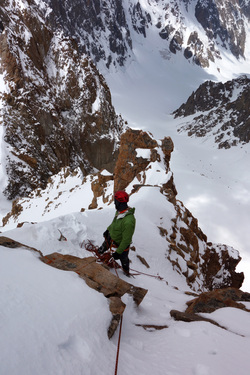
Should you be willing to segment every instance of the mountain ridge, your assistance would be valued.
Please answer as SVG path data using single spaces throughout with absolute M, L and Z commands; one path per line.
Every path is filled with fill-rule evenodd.
M 240 77 L 224 83 L 208 81 L 204 83 L 188 98 L 187 102 L 180 106 L 177 110 L 173 112 L 175 118 L 182 117 L 187 119 L 185 125 L 180 125 L 178 131 L 185 131 L 190 136 L 203 137 L 214 136 L 214 142 L 218 144 L 218 148 L 223 148 L 227 149 L 235 145 L 249 143 L 250 139 L 250 111 L 248 103 L 248 99 L 250 96 L 250 76 L 244 75 Z

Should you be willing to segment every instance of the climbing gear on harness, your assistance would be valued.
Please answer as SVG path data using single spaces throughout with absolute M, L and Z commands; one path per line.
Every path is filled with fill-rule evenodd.
M 98 250 L 99 249 L 97 245 L 96 247 L 90 240 L 85 241 L 82 242 L 81 247 L 81 248 L 84 246 L 86 250 L 90 252 L 96 257 L 99 262 L 107 265 L 111 268 L 114 268 L 114 266 L 117 268 L 121 268 L 121 266 L 117 263 L 115 261 L 113 257 L 112 256 L 112 252 L 109 250 L 104 253 L 105 254 L 100 254 Z

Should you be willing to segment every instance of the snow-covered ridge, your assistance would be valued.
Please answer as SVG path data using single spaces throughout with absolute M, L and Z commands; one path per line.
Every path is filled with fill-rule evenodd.
M 84 1 L 73 1 L 71 6 L 59 7 L 58 0 L 46 0 L 52 9 L 63 28 L 71 35 L 77 38 L 82 45 L 84 49 L 99 66 L 111 68 L 115 66 L 123 66 L 138 58 L 137 54 L 138 46 L 142 44 L 149 48 L 153 39 L 158 52 L 170 59 L 176 54 L 183 58 L 204 68 L 220 69 L 223 65 L 223 60 L 227 60 L 227 53 L 233 55 L 240 65 L 244 58 L 249 59 L 249 9 L 242 4 L 237 4 L 227 0 L 206 2 L 194 0 L 190 1 L 177 1 L 173 0 L 167 3 L 157 0 L 145 1 L 129 0 L 125 2 L 119 1 L 110 1 L 106 3 L 90 1 L 87 6 Z
M 174 112 L 175 117 L 185 117 L 185 125 L 179 125 L 179 131 L 186 131 L 191 136 L 206 137 L 207 140 L 210 137 L 214 138 L 214 142 L 217 143 L 219 148 L 229 148 L 236 145 L 250 143 L 250 137 L 249 125 L 250 117 L 250 111 L 248 101 L 250 94 L 250 76 L 245 75 L 236 79 L 222 83 L 217 83 L 209 81 L 201 85 L 188 99 L 179 109 Z

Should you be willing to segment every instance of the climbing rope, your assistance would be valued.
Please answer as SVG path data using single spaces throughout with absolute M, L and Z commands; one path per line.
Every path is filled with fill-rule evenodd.
M 112 256 L 112 252 L 109 248 L 104 254 L 100 254 L 98 251 L 98 246 L 94 245 L 90 240 L 85 241 L 81 244 L 81 248 L 84 246 L 86 250 L 90 252 L 96 257 L 98 261 L 107 265 L 115 270 L 117 277 L 119 277 L 117 270 L 117 268 L 121 268 L 121 266 L 116 262 Z M 117 375 L 119 358 L 121 335 L 122 329 L 123 315 L 121 315 L 119 332 L 117 348 L 116 359 L 115 367 L 115 371 L 114 375 Z M 161 281 L 165 280 L 164 279 L 164 278 L 158 275 L 153 275 L 132 269 L 130 270 L 134 272 L 133 273 L 129 272 L 131 276 L 142 275 L 152 277 Z
M 85 241 L 81 244 L 81 248 L 84 246 L 87 251 L 92 252 L 92 253 L 98 260 L 98 261 L 107 265 L 111 268 L 114 268 L 117 275 L 118 277 L 117 268 L 121 268 L 121 266 L 116 262 L 112 256 L 112 252 L 113 253 L 110 249 L 108 250 L 103 254 L 99 254 L 98 250 L 98 246 L 94 245 L 90 240 Z M 143 275 L 157 279 L 161 281 L 165 281 L 167 282 L 164 278 L 159 275 L 155 275 L 142 272 L 134 269 L 129 270 L 134 272 L 129 274 L 133 277 L 139 275 Z
M 105 264 L 109 266 L 110 268 L 114 268 L 116 273 L 117 277 L 119 277 L 117 270 L 117 268 L 120 268 L 120 265 L 116 262 L 112 256 L 112 251 L 110 250 L 106 251 L 103 255 L 98 252 L 98 246 L 95 246 L 89 239 L 88 241 L 81 244 L 81 248 L 84 246 L 86 250 L 92 253 L 100 262 Z M 117 375 L 119 358 L 120 346 L 122 327 L 123 315 L 121 315 L 119 332 L 117 348 L 116 359 L 115 367 L 115 371 L 114 375 Z
M 158 275 L 154 275 L 142 272 L 137 270 L 131 269 L 132 271 L 137 272 L 132 274 L 135 275 L 145 275 L 151 277 L 152 277 L 159 280 L 164 281 L 164 278 Z
M 114 375 L 117 375 L 118 368 L 119 356 L 120 347 L 121 335 L 122 329 L 123 315 L 121 315 L 120 324 L 119 335 L 118 340 L 117 351 L 116 358 L 115 371 Z
M 82 242 L 81 247 L 81 248 L 85 247 L 86 250 L 90 252 L 96 257 L 99 262 L 105 264 L 111 268 L 121 268 L 119 264 L 116 262 L 112 256 L 112 252 L 113 253 L 110 249 L 105 252 L 104 254 L 100 254 L 98 251 L 98 249 L 99 247 L 95 245 L 89 240 L 85 241 Z

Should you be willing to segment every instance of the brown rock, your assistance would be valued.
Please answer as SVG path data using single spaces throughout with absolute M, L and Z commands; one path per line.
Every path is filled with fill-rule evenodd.
M 250 302 L 250 293 L 247 293 L 235 288 L 225 288 L 223 289 L 217 289 L 213 291 L 203 293 L 198 297 L 188 302 L 188 308 L 186 309 L 186 313 L 194 314 L 199 313 L 210 313 L 220 308 L 225 307 L 233 307 L 242 309 L 250 312 L 241 301 Z
M 191 322 L 200 321 L 204 321 L 210 323 L 219 327 L 223 329 L 227 329 L 226 328 L 218 324 L 218 323 L 211 319 L 205 318 L 196 314 L 189 313 L 176 310 L 171 310 L 170 313 L 171 317 L 178 321 Z
M 127 293 L 132 295 L 134 301 L 138 306 L 142 301 L 148 290 L 130 284 L 114 275 L 107 269 L 103 265 L 96 263 L 96 258 L 92 257 L 84 258 L 80 258 L 70 255 L 63 255 L 58 253 L 54 253 L 41 257 L 41 260 L 45 263 L 50 265 L 56 268 L 64 270 L 68 270 L 76 272 L 80 277 L 84 279 L 89 286 L 102 293 L 107 297 L 114 297 L 112 296 L 120 297 Z
M 126 132 L 122 134 L 117 162 L 114 171 L 114 190 L 124 190 L 132 181 L 136 176 L 140 184 L 134 185 L 134 192 L 146 184 L 145 178 L 146 178 L 145 172 L 151 162 L 160 161 L 161 158 L 157 150 L 159 146 L 158 142 L 154 139 L 148 133 L 141 130 L 135 130 L 128 128 Z M 171 153 L 173 150 L 173 143 L 170 137 L 166 137 L 161 142 L 161 146 L 164 156 L 164 161 L 166 168 L 166 174 L 169 170 L 169 164 Z M 172 177 L 170 178 L 166 184 L 163 183 L 161 187 L 161 191 L 174 200 L 177 193 Z M 149 150 L 149 158 L 138 157 L 136 150 L 137 148 Z

